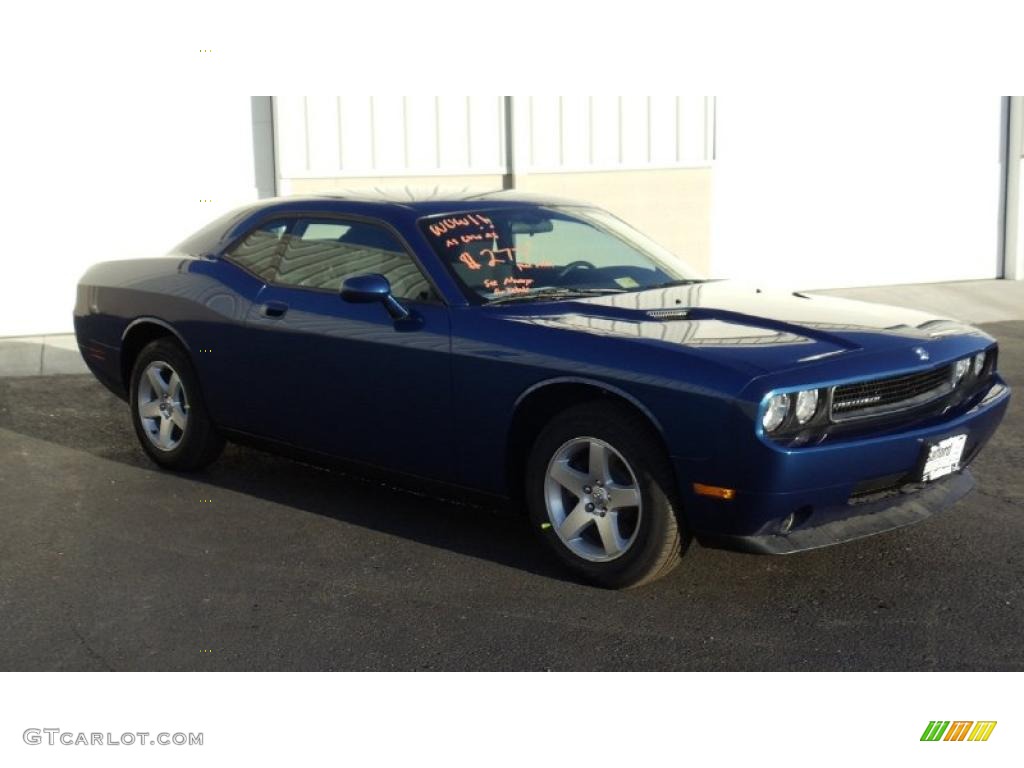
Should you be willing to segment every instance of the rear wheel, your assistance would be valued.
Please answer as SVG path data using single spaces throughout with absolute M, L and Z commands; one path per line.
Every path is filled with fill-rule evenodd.
M 583 577 L 608 588 L 636 587 L 664 576 L 677 565 L 687 540 L 676 515 L 674 482 L 671 467 L 652 428 L 627 408 L 613 404 L 595 402 L 576 406 L 555 417 L 540 433 L 529 457 L 526 475 L 528 509 L 533 523 L 559 559 Z
M 141 445 L 153 461 L 166 468 L 183 471 L 199 469 L 215 460 L 223 448 L 224 440 L 217 432 L 206 410 L 195 372 L 186 353 L 177 342 L 163 337 L 147 345 L 136 358 L 131 375 L 130 402 L 133 425 Z

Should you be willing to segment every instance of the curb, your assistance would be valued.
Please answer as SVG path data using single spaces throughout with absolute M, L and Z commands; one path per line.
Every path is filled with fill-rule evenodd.
M 0 338 L 0 377 L 17 377 L 47 375 L 84 374 L 89 372 L 79 351 L 74 334 L 61 334 L 40 336 Z

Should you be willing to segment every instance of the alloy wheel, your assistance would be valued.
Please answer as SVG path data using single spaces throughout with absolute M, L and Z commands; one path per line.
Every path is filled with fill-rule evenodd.
M 181 442 L 187 430 L 189 406 L 185 390 L 179 375 L 166 361 L 154 361 L 145 368 L 138 384 L 137 406 L 139 418 L 146 436 L 157 449 L 165 452 L 174 450 Z
M 607 442 L 593 437 L 579 437 L 564 443 L 554 454 L 549 462 L 545 482 L 545 502 L 550 523 L 562 542 L 576 555 L 588 561 L 599 562 L 614 560 L 626 553 L 635 541 L 639 528 L 642 511 L 642 497 L 635 473 L 623 456 Z

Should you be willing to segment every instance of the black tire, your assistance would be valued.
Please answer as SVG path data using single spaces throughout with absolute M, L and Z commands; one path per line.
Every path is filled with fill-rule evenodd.
M 142 448 L 153 461 L 162 467 L 178 471 L 193 471 L 205 467 L 218 457 L 224 446 L 224 439 L 218 432 L 208 413 L 194 368 L 187 353 L 177 341 L 170 338 L 160 338 L 144 347 L 133 364 L 130 381 L 129 404 L 133 426 Z M 178 374 L 184 394 L 182 409 L 187 415 L 184 429 L 174 427 L 174 446 L 166 449 L 158 448 L 148 433 L 160 420 L 144 420 L 140 412 L 140 389 L 144 390 L 144 397 L 150 397 L 155 388 L 148 384 L 147 370 L 155 363 L 165 363 L 169 372 Z
M 590 582 L 609 588 L 620 589 L 640 586 L 665 576 L 678 564 L 689 540 L 677 514 L 676 489 L 673 473 L 658 436 L 649 424 L 629 409 L 614 403 L 595 401 L 570 408 L 552 419 L 537 437 L 529 456 L 525 475 L 527 507 L 533 526 L 562 563 Z M 635 515 L 630 542 L 614 559 L 595 563 L 574 551 L 557 532 L 548 505 L 549 491 L 548 477 L 549 465 L 580 438 L 593 438 L 606 444 L 619 454 L 614 461 L 629 470 L 635 483 L 630 490 L 639 489 L 641 503 L 638 512 L 622 512 Z M 584 503 L 584 499 L 573 493 L 559 490 L 553 493 L 568 493 L 564 508 Z M 593 546 L 581 541 L 588 535 L 586 531 L 574 541 L 577 548 Z M 589 528 L 592 534 L 598 527 L 595 519 Z

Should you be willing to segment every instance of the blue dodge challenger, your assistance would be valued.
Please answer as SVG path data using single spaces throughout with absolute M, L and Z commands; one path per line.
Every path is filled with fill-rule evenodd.
M 74 325 L 82 355 L 97 379 L 128 402 L 138 441 L 155 463 L 173 470 L 195 470 L 213 461 L 230 438 L 322 463 L 338 463 L 522 507 L 558 559 L 583 577 L 607 587 L 632 587 L 661 577 L 676 565 L 690 540 L 762 553 L 790 553 L 845 541 L 922 521 L 962 498 L 974 485 L 968 466 L 998 426 L 1009 400 L 994 339 L 974 327 L 920 312 L 700 279 L 687 265 L 609 213 L 585 204 L 506 193 L 424 197 L 326 196 L 272 199 L 231 212 L 193 235 L 165 257 L 100 263 L 79 281 Z

